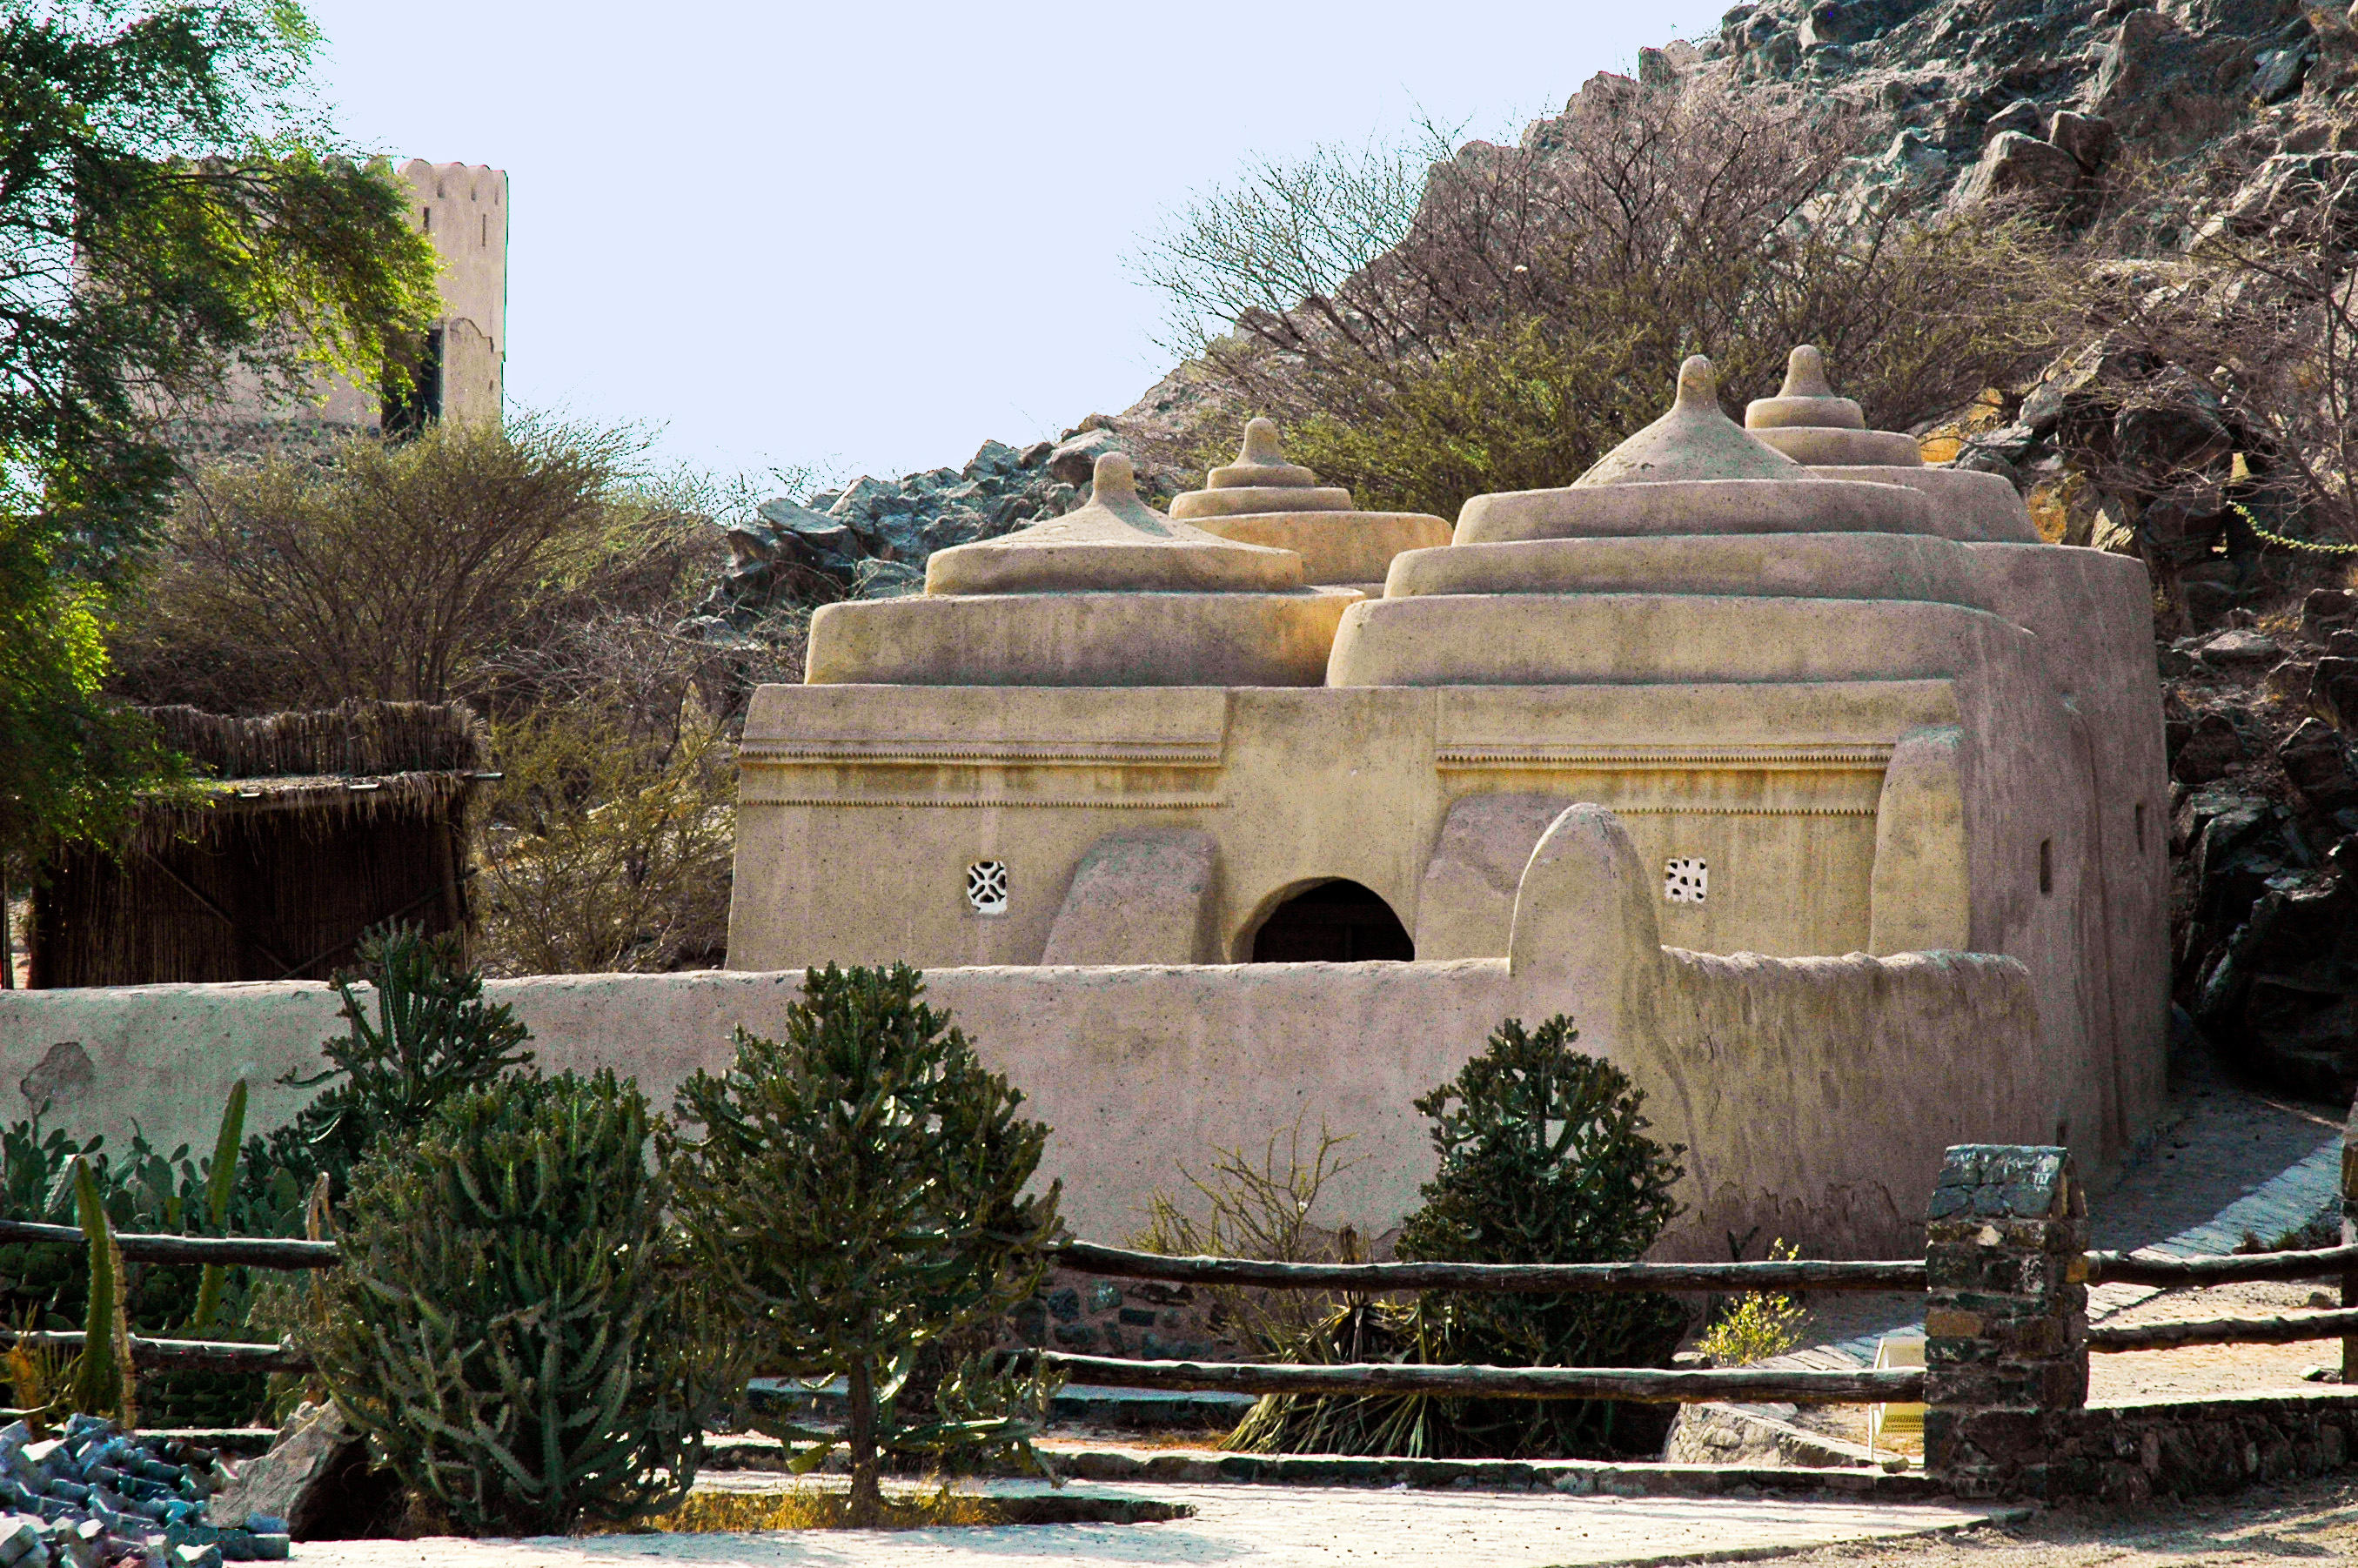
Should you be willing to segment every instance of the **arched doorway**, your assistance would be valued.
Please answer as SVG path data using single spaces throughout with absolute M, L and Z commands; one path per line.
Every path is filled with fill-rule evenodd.
M 1390 907 L 1374 892 L 1351 881 L 1335 880 L 1310 886 L 1272 910 L 1254 935 L 1249 962 L 1342 962 L 1377 960 L 1409 961 L 1414 957 L 1412 939 Z

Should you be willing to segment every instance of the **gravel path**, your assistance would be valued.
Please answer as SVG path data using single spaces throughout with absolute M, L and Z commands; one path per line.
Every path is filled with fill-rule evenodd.
M 1480 1564 L 1482 1568 L 1570 1568 L 1574 1565 L 1666 1563 L 1779 1555 L 1833 1543 L 1907 1541 L 1911 1563 L 1927 1533 L 1974 1527 L 2020 1511 L 1960 1505 L 1897 1505 L 1736 1499 L 1631 1498 L 1476 1492 L 1415 1493 L 1266 1487 L 1091 1487 L 1088 1493 L 1186 1502 L 1199 1509 L 1195 1518 L 1153 1524 L 879 1531 L 817 1531 L 526 1540 L 317 1542 L 297 1547 L 297 1561 L 319 1568 L 625 1568 L 678 1563 L 719 1568 L 905 1568 L 919 1564 L 1034 1568 L 1085 1563 L 1110 1567 L 1249 1563 L 1258 1568 L 1388 1568 L 1391 1565 Z
M 2196 1504 L 2156 1504 L 2117 1509 L 2077 1505 L 2043 1510 L 2028 1519 L 1905 1542 L 1903 1548 L 1847 1544 L 1781 1557 L 1779 1563 L 1802 1568 L 1904 1563 L 1907 1568 L 2284 1568 L 2288 1563 L 2358 1563 L 2358 1486 L 2331 1478 L 2279 1490 L 2245 1493 L 2234 1499 Z M 1740 1561 L 1733 1556 L 1704 1561 Z

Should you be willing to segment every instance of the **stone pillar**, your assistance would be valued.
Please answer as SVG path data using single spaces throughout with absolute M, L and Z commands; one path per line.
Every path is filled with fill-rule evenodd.
M 2074 1451 L 2073 1431 L 2087 1393 L 2086 1211 L 2068 1150 L 2046 1146 L 1961 1145 L 1948 1149 L 1927 1218 L 1926 1468 L 1962 1497 L 2039 1496 L 2069 1490 L 2069 1477 L 2050 1472 L 2059 1456 Z
M 2358 1105 L 2347 1115 L 2342 1151 L 2341 1184 L 2342 1222 L 2341 1235 L 2342 1244 L 2348 1246 L 2358 1240 Z M 2342 1383 L 2345 1386 L 2358 1386 L 2358 1336 L 2342 1339 Z M 2341 1281 L 2341 1304 L 2344 1309 L 2358 1308 L 2358 1268 L 2346 1269 Z

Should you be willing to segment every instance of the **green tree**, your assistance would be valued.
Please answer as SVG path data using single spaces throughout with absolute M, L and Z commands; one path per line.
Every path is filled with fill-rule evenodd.
M 163 761 L 98 698 L 109 600 L 120 591 L 153 524 L 168 508 L 176 472 L 164 428 L 171 414 L 218 391 L 236 366 L 290 394 L 323 369 L 374 378 L 434 308 L 432 250 L 407 223 L 406 195 L 387 165 L 353 163 L 306 102 L 318 31 L 293 0 L 219 0 L 145 6 L 89 1 L 0 9 L 0 635 L 9 650 L 0 674 L 0 854 L 28 855 L 48 837 L 90 836 Z
M 1395 1250 L 1402 1260 L 1496 1263 L 1580 1263 L 1635 1260 L 1682 1210 L 1673 1195 L 1683 1146 L 1664 1147 L 1648 1136 L 1642 1095 L 1617 1067 L 1572 1049 L 1579 1035 L 1570 1018 L 1557 1014 L 1532 1031 L 1509 1018 L 1455 1077 L 1413 1102 L 1431 1122 L 1439 1169 L 1420 1190 L 1425 1203 L 1404 1222 Z M 1687 1325 L 1687 1312 L 1668 1295 L 1579 1293 L 1557 1297 L 1425 1292 L 1412 1303 L 1349 1299 L 1288 1350 L 1290 1359 L 1588 1367 L 1661 1365 L 1675 1348 Z M 1231 1438 L 1231 1446 L 1266 1450 L 1364 1452 L 1419 1454 L 1608 1455 L 1632 1448 L 1619 1406 L 1611 1401 L 1376 1397 L 1263 1400 Z
M 962 1365 L 935 1392 L 932 1416 L 903 1423 L 899 1404 L 924 1348 L 1000 1316 L 1038 1288 L 1061 1188 L 1025 1197 L 1049 1130 L 1015 1115 L 1023 1096 L 982 1066 L 947 1014 L 924 1005 L 922 976 L 908 967 L 808 971 L 802 999 L 789 1007 L 782 1042 L 737 1032 L 735 1064 L 720 1077 L 698 1072 L 677 1093 L 677 1119 L 702 1129 L 700 1139 L 677 1138 L 668 1153 L 681 1213 L 698 1256 L 754 1325 L 768 1367 L 802 1379 L 846 1379 L 853 1524 L 879 1518 L 878 1450 L 943 1451 L 985 1445 L 1012 1450 L 1024 1460 L 1046 1391 Z M 814 1465 L 837 1441 L 821 1436 L 798 1464 Z

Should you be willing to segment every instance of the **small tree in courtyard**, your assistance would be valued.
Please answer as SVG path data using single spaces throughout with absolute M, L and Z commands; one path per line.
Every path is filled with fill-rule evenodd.
M 946 1013 L 924 1005 L 922 976 L 910 968 L 810 970 L 779 1041 L 737 1032 L 735 1063 L 719 1077 L 698 1072 L 678 1091 L 678 1119 L 702 1135 L 673 1134 L 667 1152 L 681 1214 L 699 1259 L 755 1327 L 765 1368 L 808 1379 L 845 1379 L 849 1421 L 843 1438 L 774 1426 L 776 1435 L 812 1443 L 796 1459 L 806 1469 L 841 1440 L 852 1459 L 851 1523 L 871 1523 L 882 1514 L 878 1454 L 995 1445 L 1035 1464 L 1028 1444 L 1046 1389 L 961 1365 L 934 1392 L 930 1414 L 904 1422 L 898 1414 L 921 1350 L 1002 1314 L 1034 1292 L 1044 1271 L 1043 1249 L 1055 1229 L 1059 1187 L 1026 1198 L 1049 1130 L 1015 1115 L 1023 1096 L 982 1066 Z
M 1439 1167 L 1395 1245 L 1401 1260 L 1517 1264 L 1626 1261 L 1643 1255 L 1676 1215 L 1681 1145 L 1665 1148 L 1649 1136 L 1642 1095 L 1616 1066 L 1572 1049 L 1579 1035 L 1570 1018 L 1557 1014 L 1532 1031 L 1509 1018 L 1458 1075 L 1413 1103 L 1430 1120 Z M 1308 1332 L 1274 1348 L 1287 1360 L 1594 1367 L 1660 1365 L 1677 1346 L 1688 1322 L 1684 1308 L 1662 1293 L 1545 1296 L 1430 1293 L 1411 1303 L 1349 1297 Z M 1386 1453 L 1416 1455 L 1608 1455 L 1648 1444 L 1631 1434 L 1615 1401 L 1470 1399 L 1391 1394 L 1263 1399 L 1230 1438 L 1229 1446 L 1264 1451 Z

